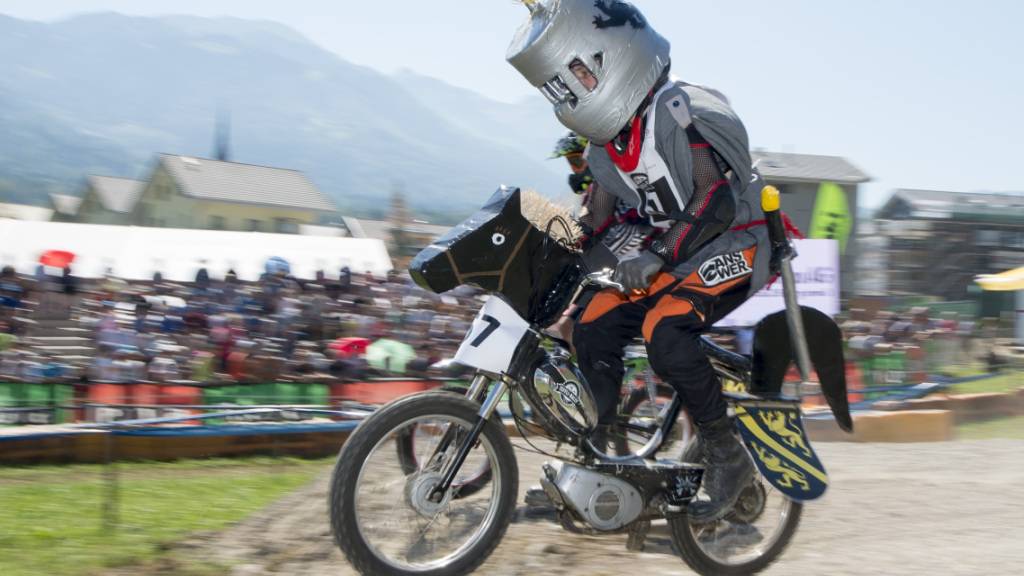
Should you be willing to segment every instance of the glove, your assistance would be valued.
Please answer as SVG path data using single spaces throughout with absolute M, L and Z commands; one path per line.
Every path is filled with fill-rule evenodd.
M 659 256 L 649 251 L 644 251 L 634 258 L 620 262 L 614 271 L 613 280 L 621 284 L 628 290 L 644 290 L 648 288 L 655 275 L 664 267 L 665 263 Z

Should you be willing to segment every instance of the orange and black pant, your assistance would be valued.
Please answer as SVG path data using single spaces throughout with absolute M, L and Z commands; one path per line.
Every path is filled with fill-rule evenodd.
M 600 291 L 589 302 L 575 327 L 573 339 L 581 368 L 597 400 L 600 424 L 614 423 L 624 371 L 623 349 L 639 335 L 643 336 L 651 365 L 657 375 L 676 390 L 693 421 L 702 423 L 725 416 L 726 404 L 709 360 L 700 348 L 701 334 L 736 308 L 746 299 L 749 288 L 755 248 L 732 255 L 743 258 L 747 266 L 738 266 L 724 274 L 708 273 L 708 266 L 715 266 L 711 259 L 686 278 L 680 279 L 664 272 L 658 275 L 645 295 L 627 296 L 613 290 Z M 721 282 L 723 276 L 732 276 Z

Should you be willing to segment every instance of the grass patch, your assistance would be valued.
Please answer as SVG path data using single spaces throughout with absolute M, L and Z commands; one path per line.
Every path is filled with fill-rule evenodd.
M 948 390 L 948 394 L 965 394 L 995 392 L 1009 392 L 1014 391 L 1024 386 L 1024 372 L 1016 371 L 998 375 L 991 378 L 953 385 Z
M 968 364 L 962 364 L 952 365 L 937 371 L 940 374 L 955 378 L 960 378 L 981 375 L 987 373 L 986 367 L 980 363 L 970 363 Z
M 956 432 L 959 439 L 977 440 L 992 439 L 1013 439 L 1024 440 L 1024 415 L 1015 417 L 999 419 L 983 422 L 965 424 L 958 426 Z
M 171 463 L 132 463 L 116 465 L 119 478 L 119 526 L 110 534 L 103 528 L 103 504 L 107 495 L 104 466 L 84 465 L 0 468 L 0 571 L 5 576 L 39 575 L 72 575 L 96 573 L 99 569 L 147 563 L 159 558 L 168 545 L 195 531 L 217 530 L 243 518 L 306 483 L 327 467 L 329 460 L 252 458 L 244 459 L 217 459 Z

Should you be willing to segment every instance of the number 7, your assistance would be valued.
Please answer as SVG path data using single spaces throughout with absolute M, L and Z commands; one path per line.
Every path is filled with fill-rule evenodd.
M 483 315 L 482 320 L 488 323 L 488 325 L 471 343 L 471 347 L 479 347 L 501 324 L 497 319 L 489 315 Z

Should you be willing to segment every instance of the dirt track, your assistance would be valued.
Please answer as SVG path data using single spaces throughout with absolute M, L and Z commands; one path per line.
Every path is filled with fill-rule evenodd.
M 1022 573 L 1024 562 L 1024 441 L 984 441 L 902 445 L 820 444 L 817 448 L 831 475 L 832 485 L 824 499 L 805 508 L 803 522 L 789 550 L 766 574 L 973 574 L 982 575 Z M 326 521 L 326 474 L 314 484 L 287 497 L 221 534 L 184 543 L 175 553 L 184 558 L 200 558 L 233 566 L 232 576 L 283 575 L 345 575 L 354 574 L 333 544 Z M 624 535 L 596 538 L 567 534 L 549 520 L 528 520 L 519 516 L 503 542 L 481 572 L 494 575 L 567 574 L 608 575 L 642 571 L 648 574 L 690 574 L 684 563 L 672 554 L 665 529 L 654 528 L 645 554 L 627 553 Z M 536 481 L 541 459 L 520 451 L 521 492 Z

